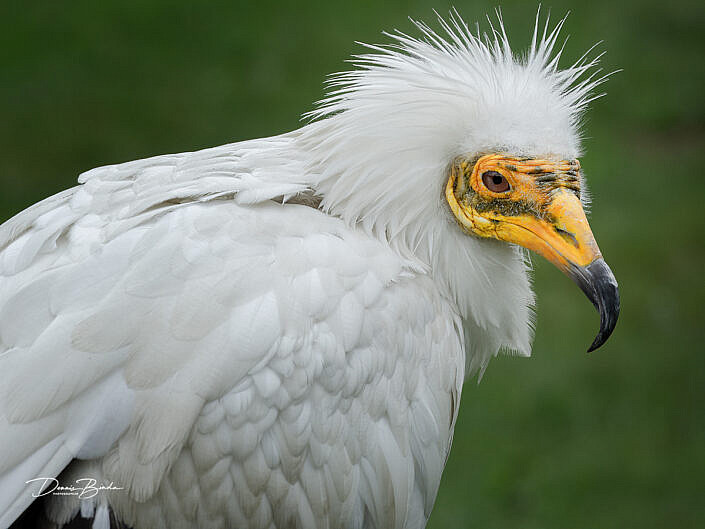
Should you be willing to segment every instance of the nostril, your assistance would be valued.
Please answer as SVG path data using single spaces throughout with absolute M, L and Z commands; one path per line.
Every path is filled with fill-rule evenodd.
M 579 244 L 576 238 L 572 233 L 562 229 L 554 225 L 554 230 L 564 239 L 571 244 L 577 248 Z

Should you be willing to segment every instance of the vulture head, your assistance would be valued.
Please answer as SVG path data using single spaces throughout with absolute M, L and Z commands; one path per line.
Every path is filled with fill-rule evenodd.
M 399 32 L 386 35 L 394 41 L 388 45 L 367 45 L 371 52 L 353 58 L 357 69 L 331 77 L 329 94 L 310 115 L 315 121 L 298 132 L 310 157 L 310 171 L 316 177 L 312 186 L 322 198 L 322 207 L 384 240 L 428 270 L 457 302 L 466 325 L 469 371 L 483 371 L 490 357 L 502 348 L 525 355 L 531 353 L 533 296 L 528 275 L 528 250 L 540 254 L 573 279 L 600 312 L 600 328 L 588 351 L 601 347 L 612 333 L 620 310 L 617 282 L 602 256 L 584 213 L 589 200 L 580 160 L 580 119 L 589 102 L 600 96 L 593 91 L 607 76 L 598 77 L 597 60 L 589 52 L 567 69 L 558 68 L 562 49 L 555 51 L 563 19 L 551 29 L 548 19 L 541 25 L 538 14 L 530 48 L 523 56 L 512 51 L 499 13 L 488 34 L 471 30 L 455 12 L 448 20 L 440 19 L 443 35 L 421 22 L 413 22 L 423 35 L 418 39 Z

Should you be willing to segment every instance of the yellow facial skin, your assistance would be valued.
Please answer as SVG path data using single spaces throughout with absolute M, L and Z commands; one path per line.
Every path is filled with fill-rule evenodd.
M 454 164 L 445 190 L 446 198 L 457 220 L 465 230 L 480 237 L 493 238 L 519 245 L 542 255 L 564 272 L 569 272 L 571 265 L 585 267 L 602 256 L 595 241 L 580 201 L 579 161 L 575 160 L 556 161 L 515 157 L 502 154 L 490 154 L 481 157 L 473 164 L 471 160 L 459 158 Z M 498 182 L 503 176 L 510 188 L 503 192 L 494 192 L 485 184 L 492 182 L 487 175 L 493 175 Z

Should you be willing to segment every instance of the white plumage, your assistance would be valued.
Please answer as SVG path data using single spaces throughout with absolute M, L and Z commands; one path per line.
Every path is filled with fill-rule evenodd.
M 393 47 L 373 47 L 374 54 L 357 57 L 358 70 L 333 77 L 331 92 L 304 128 L 279 136 L 98 168 L 81 175 L 79 185 L 24 211 L 0 227 L 0 528 L 8 527 L 31 503 L 37 477 L 57 477 L 62 485 L 88 476 L 120 488 L 80 501 L 74 496 L 47 496 L 47 517 L 61 525 L 80 513 L 92 518 L 97 529 L 108 527 L 108 511 L 134 529 L 332 527 L 421 528 L 429 517 L 448 452 L 465 374 L 482 370 L 500 349 L 530 354 L 532 294 L 523 249 L 469 236 L 461 231 L 442 197 L 449 164 L 458 154 L 494 151 L 576 158 L 579 147 L 577 121 L 596 82 L 578 80 L 595 62 L 583 61 L 560 72 L 551 53 L 560 27 L 537 36 L 525 60 L 514 58 L 502 29 L 486 39 L 474 35 L 453 16 L 445 40 L 420 23 L 423 41 L 397 33 Z

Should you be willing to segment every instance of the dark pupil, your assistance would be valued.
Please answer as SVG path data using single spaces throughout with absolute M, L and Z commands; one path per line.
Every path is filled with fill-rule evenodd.
M 493 192 L 499 193 L 503 193 L 509 190 L 509 184 L 503 175 L 496 171 L 485 171 L 482 176 L 483 181 L 486 187 Z

